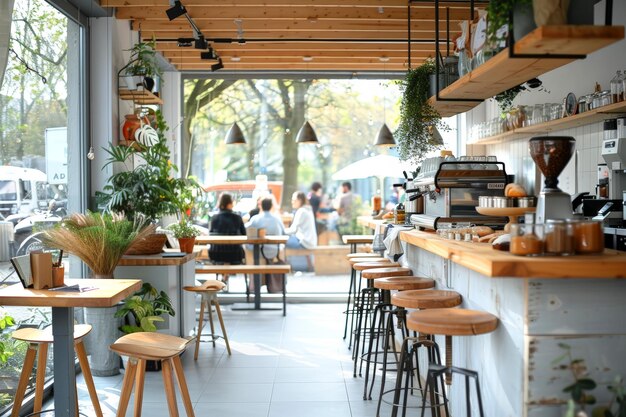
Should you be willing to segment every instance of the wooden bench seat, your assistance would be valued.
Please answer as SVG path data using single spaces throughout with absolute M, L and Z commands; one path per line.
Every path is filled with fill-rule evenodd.
M 286 274 L 291 272 L 291 265 L 204 265 L 195 269 L 196 274 L 225 274 L 229 275 L 238 274 Z
M 286 248 L 285 251 L 287 259 L 293 256 L 313 256 L 313 267 L 316 274 L 321 275 L 344 274 L 346 273 L 345 257 L 350 253 L 350 245 L 329 245 L 327 246 L 320 246 L 310 249 L 301 248 L 299 249 Z

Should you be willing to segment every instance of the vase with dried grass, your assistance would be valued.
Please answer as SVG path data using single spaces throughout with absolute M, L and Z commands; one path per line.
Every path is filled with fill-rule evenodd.
M 43 241 L 46 246 L 61 249 L 65 252 L 77 256 L 91 269 L 95 278 L 112 278 L 115 269 L 119 261 L 129 247 L 135 242 L 154 232 L 155 226 L 145 221 L 143 217 L 136 216 L 133 221 L 126 219 L 123 215 L 88 212 L 85 214 L 75 213 L 71 215 L 55 227 L 44 232 Z M 119 373 L 119 357 L 107 348 L 120 336 L 118 328 L 121 320 L 115 318 L 118 307 L 111 308 L 85 308 L 85 321 L 93 326 L 93 330 L 87 338 L 87 345 L 90 355 L 90 366 L 93 374 L 99 376 L 111 376 Z

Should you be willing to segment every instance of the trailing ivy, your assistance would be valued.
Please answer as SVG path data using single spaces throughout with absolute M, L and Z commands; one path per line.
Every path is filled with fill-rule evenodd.
M 402 97 L 400 111 L 400 124 L 395 134 L 397 139 L 400 158 L 416 163 L 420 162 L 428 152 L 436 149 L 439 144 L 434 140 L 432 132 L 434 127 L 443 130 L 447 130 L 448 126 L 441 122 L 441 115 L 428 103 L 429 95 L 429 76 L 435 73 L 435 64 L 433 60 L 429 59 L 420 66 L 407 72 L 405 79 L 401 83 Z
M 526 90 L 526 86 L 525 88 L 522 84 L 516 86 L 502 92 L 498 94 L 494 97 L 497 102 L 502 113 L 505 113 L 511 109 L 513 101 L 519 93 Z

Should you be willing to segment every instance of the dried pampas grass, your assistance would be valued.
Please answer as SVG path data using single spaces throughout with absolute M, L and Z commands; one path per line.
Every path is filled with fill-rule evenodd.
M 136 217 L 134 221 L 127 220 L 123 215 L 115 214 L 104 214 L 88 212 L 84 214 L 76 213 L 71 215 L 60 224 L 55 227 L 44 232 L 43 241 L 48 246 L 60 249 L 78 257 L 97 275 L 112 275 L 120 259 L 129 247 L 138 240 L 154 233 L 156 226 L 148 223 L 144 218 Z

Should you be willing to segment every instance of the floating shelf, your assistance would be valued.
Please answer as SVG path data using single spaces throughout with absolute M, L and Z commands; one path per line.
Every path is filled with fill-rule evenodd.
M 626 101 L 616 103 L 571 116 L 530 126 L 515 129 L 504 133 L 489 137 L 483 138 L 470 144 L 480 145 L 500 143 L 509 141 L 518 138 L 535 134 L 549 133 L 578 127 L 616 117 L 616 115 L 626 113 Z
M 119 89 L 119 98 L 123 100 L 133 101 L 137 104 L 147 104 L 162 105 L 163 103 L 162 98 L 158 97 L 151 92 L 146 90 L 137 90 Z
M 509 51 L 507 47 L 484 64 L 462 77 L 439 93 L 440 98 L 469 99 L 487 99 L 538 76 L 576 60 L 572 58 L 509 58 Z M 557 26 L 541 26 L 515 43 L 515 54 L 558 54 L 585 55 L 600 49 L 624 38 L 624 26 L 594 26 L 561 25 Z M 469 110 L 477 106 L 481 102 L 443 101 L 431 97 L 428 102 L 444 117 L 449 117 Z

